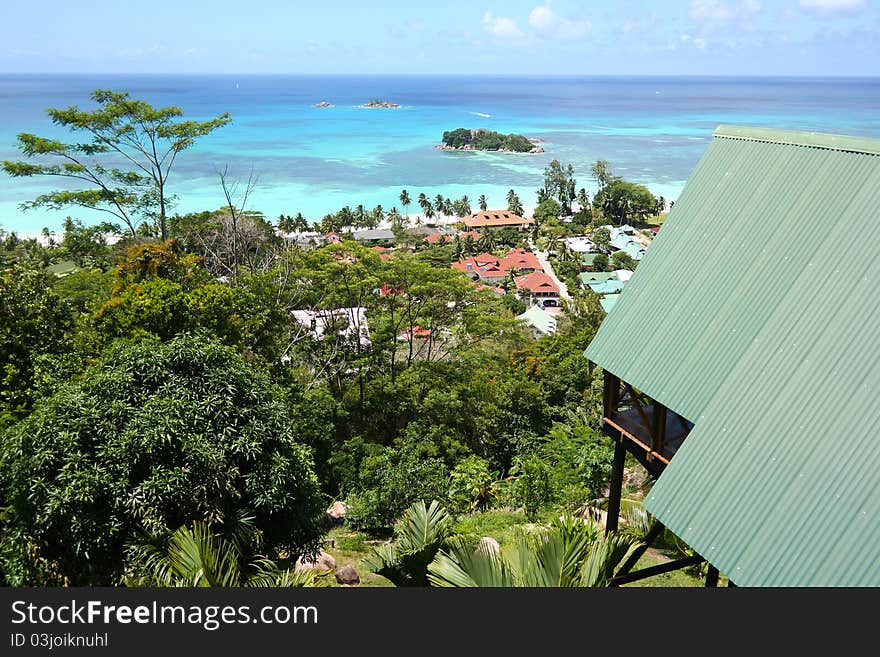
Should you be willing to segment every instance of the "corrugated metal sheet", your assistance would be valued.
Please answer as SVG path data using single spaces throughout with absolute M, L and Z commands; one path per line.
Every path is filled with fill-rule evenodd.
M 880 452 L 872 447 L 880 429 L 880 265 L 875 238 L 880 211 L 880 140 L 721 127 L 682 193 L 669 218 L 586 353 L 588 357 L 695 422 L 695 428 L 650 493 L 645 507 L 738 584 L 749 586 L 880 586 Z M 712 254 L 700 249 L 712 243 Z

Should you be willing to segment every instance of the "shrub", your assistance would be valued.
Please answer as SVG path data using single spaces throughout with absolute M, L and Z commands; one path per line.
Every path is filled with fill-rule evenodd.
M 478 456 L 472 455 L 459 462 L 452 471 L 450 478 L 450 500 L 451 508 L 457 512 L 470 512 L 487 507 L 490 503 L 493 496 L 493 485 L 497 477 L 490 472 L 488 461 Z
M 7 511 L 0 540 L 0 560 L 10 584 L 111 585 L 117 583 L 124 569 L 124 547 L 143 534 L 160 537 L 194 521 L 217 522 L 244 513 L 251 515 L 269 553 L 294 556 L 317 549 L 323 505 L 309 450 L 298 442 L 279 391 L 231 349 L 206 338 L 184 336 L 165 344 L 147 343 L 120 346 L 36 407 L 33 414 L 7 431 L 0 443 L 0 474 Z
M 533 521 L 537 519 L 538 511 L 552 500 L 552 491 L 550 479 L 550 468 L 543 460 L 536 456 L 530 456 L 519 460 L 520 475 L 517 481 L 517 496 L 519 503 L 523 506 L 528 518 Z
M 377 531 L 389 529 L 411 504 L 419 500 L 437 500 L 444 504 L 447 498 L 449 479 L 449 471 L 442 460 L 435 458 L 424 458 L 413 446 L 400 449 L 384 448 L 375 453 L 366 455 L 360 463 L 358 489 L 349 495 L 346 501 L 349 507 L 346 520 L 349 525 L 356 529 Z

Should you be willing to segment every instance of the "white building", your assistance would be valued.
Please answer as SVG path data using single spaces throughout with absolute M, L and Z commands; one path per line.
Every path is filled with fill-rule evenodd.
M 371 344 L 365 307 L 352 307 L 324 310 L 294 310 L 291 314 L 310 334 L 313 339 L 320 340 L 324 339 L 327 334 L 332 331 L 354 345 L 354 340 L 358 340 L 361 348 L 370 348 Z

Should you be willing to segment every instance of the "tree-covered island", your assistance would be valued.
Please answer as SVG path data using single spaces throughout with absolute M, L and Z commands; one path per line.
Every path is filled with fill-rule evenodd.
M 545 152 L 543 148 L 535 143 L 538 140 L 532 140 L 520 134 L 511 133 L 507 135 L 497 132 L 484 129 L 475 129 L 460 128 L 443 132 L 442 141 L 436 148 L 447 150 L 477 150 L 526 153 L 538 153 Z

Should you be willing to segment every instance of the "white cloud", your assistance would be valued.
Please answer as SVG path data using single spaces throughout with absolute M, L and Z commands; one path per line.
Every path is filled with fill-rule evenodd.
M 483 27 L 486 31 L 495 36 L 507 38 L 520 38 L 525 36 L 518 26 L 515 20 L 510 18 L 493 16 L 490 12 L 486 12 L 483 17 L 482 22 Z
M 541 36 L 563 40 L 573 40 L 581 37 L 592 27 L 589 20 L 577 21 L 570 20 L 559 16 L 549 5 L 538 5 L 530 12 L 528 20 L 530 26 Z
M 683 34 L 680 36 L 680 40 L 682 43 L 691 44 L 699 50 L 705 50 L 706 46 L 706 41 L 704 38 L 696 37 L 692 37 L 688 34 Z
M 725 2 L 718 0 L 691 0 L 689 15 L 692 19 L 701 22 L 725 22 L 733 20 L 740 20 L 749 19 L 760 11 L 762 7 L 759 0 L 740 0 L 736 2 Z
M 799 0 L 799 6 L 805 11 L 824 15 L 845 14 L 855 14 L 867 8 L 867 0 Z

